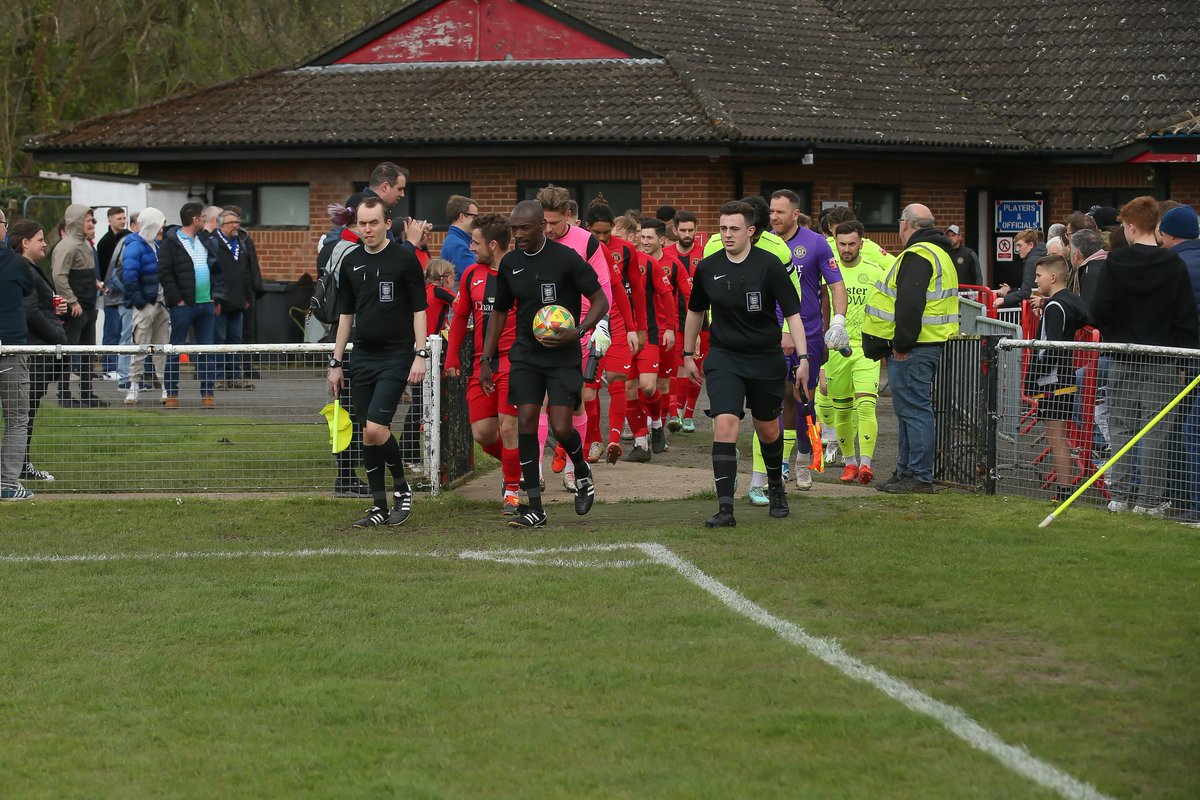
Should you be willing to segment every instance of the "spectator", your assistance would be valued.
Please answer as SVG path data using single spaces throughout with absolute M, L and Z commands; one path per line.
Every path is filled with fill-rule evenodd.
M 452 290 L 455 281 L 454 264 L 444 259 L 431 259 L 425 270 L 426 308 L 426 339 L 418 343 L 423 348 L 428 338 L 440 335 L 445 338 L 448 334 L 450 312 L 456 296 Z M 423 395 L 421 385 L 411 385 L 409 391 L 411 400 L 404 420 L 400 441 L 406 468 L 418 472 L 422 467 L 420 448 L 420 420 L 422 411 Z
M 194 334 L 194 344 L 207 345 L 214 343 L 215 309 L 213 292 L 219 268 L 200 237 L 202 208 L 200 203 L 188 202 L 180 210 L 181 226 L 166 231 L 159 252 L 158 275 L 171 321 L 171 345 L 187 344 L 189 331 Z M 213 359 L 208 354 L 198 354 L 195 359 L 200 382 L 201 406 L 214 407 L 212 368 Z M 167 396 L 164 405 L 168 408 L 179 408 L 179 354 L 172 354 L 167 357 L 164 385 Z
M 14 224 L 9 231 L 9 245 L 17 257 L 18 263 L 25 263 L 31 286 L 25 297 L 25 306 L 27 329 L 27 343 L 33 345 L 64 345 L 67 341 L 63 324 L 56 313 L 56 296 L 50 282 L 35 263 L 46 255 L 47 244 L 43 227 L 34 220 L 23 220 Z M 27 432 L 24 463 L 20 475 L 20 480 L 54 481 L 54 475 L 33 466 L 30 456 L 35 417 L 42 398 L 59 370 L 56 357 L 49 355 L 30 355 L 27 359 L 29 382 Z
M 665 234 L 668 242 L 673 243 L 678 242 L 678 236 L 675 226 L 674 221 L 677 211 L 673 206 L 664 204 L 658 207 L 655 214 L 655 218 L 663 222 L 665 229 Z M 577 209 L 574 216 L 578 216 Z
M 361 201 L 369 197 L 377 197 L 383 201 L 388 220 L 392 219 L 393 208 L 400 198 L 404 197 L 407 183 L 410 174 L 407 169 L 389 161 L 385 161 L 376 166 L 369 177 L 367 188 L 350 196 L 345 205 L 353 213 Z M 390 241 L 398 238 L 389 227 L 387 236 Z M 397 226 L 401 226 L 403 221 L 397 221 Z
M 1041 232 L 1036 229 L 1027 229 L 1016 235 L 1014 246 L 1019 257 L 1023 259 L 1023 277 L 1021 285 L 1016 289 L 1004 282 L 997 291 L 997 297 L 993 303 L 995 308 L 1008 308 L 1019 307 L 1023 301 L 1031 297 L 1035 282 L 1036 262 L 1047 255 L 1046 247 L 1041 241 Z
M 1105 268 L 1100 275 L 1090 310 L 1106 341 L 1172 347 L 1196 348 L 1200 341 L 1195 297 L 1186 266 L 1178 254 L 1158 246 L 1154 235 L 1159 219 L 1157 200 L 1144 195 L 1122 206 L 1120 219 L 1128 246 L 1110 251 Z M 1169 359 L 1113 353 L 1108 377 L 1107 400 L 1112 446 L 1116 451 L 1125 446 L 1178 391 L 1177 365 Z M 1168 511 L 1166 446 L 1170 428 L 1166 423 L 1153 427 L 1142 440 L 1142 482 L 1135 488 L 1131 460 L 1120 459 L 1110 471 L 1111 512 L 1127 511 L 1132 500 L 1134 512 L 1162 516 Z
M 965 245 L 965 237 L 959 225 L 951 224 L 946 229 L 946 235 L 952 246 L 951 256 L 956 268 L 960 285 L 982 286 L 982 276 L 978 256 L 973 249 Z
M 265 293 L 260 264 L 257 254 L 257 249 L 253 238 L 243 225 L 239 225 L 238 235 L 240 244 L 244 250 L 249 261 L 252 275 L 252 287 L 245 295 L 249 304 L 243 315 L 242 341 L 249 343 L 257 342 L 256 333 L 256 316 L 255 309 L 257 302 Z M 241 360 L 242 372 L 238 377 L 242 381 L 258 380 L 262 378 L 254 366 L 254 355 L 244 355 Z M 235 205 L 229 205 L 223 210 L 233 212 L 244 222 L 242 209 Z
M 106 346 L 114 346 L 122 343 L 123 319 L 128 322 L 128 314 L 122 316 L 121 312 L 125 307 L 117 254 L 120 250 L 120 243 L 131 231 L 125 227 L 128 218 L 123 208 L 115 207 L 108 210 L 109 229 L 96 247 L 100 267 L 104 270 L 102 280 L 104 286 L 102 344 Z M 102 354 L 102 381 L 116 381 L 127 380 L 127 367 L 122 371 L 118 355 Z M 119 230 L 114 229 L 113 225 L 121 225 Z
M 68 301 L 70 315 L 65 324 L 68 343 L 74 345 L 95 345 L 96 309 L 97 294 L 104 287 L 97 278 L 96 251 L 90 244 L 95 228 L 94 214 L 87 205 L 70 204 L 65 212 L 63 235 L 51 254 L 51 272 L 55 290 Z M 72 356 L 72 369 L 80 378 L 80 395 L 77 401 L 70 397 L 69 377 L 64 374 L 58 388 L 59 403 L 64 407 L 102 407 L 107 406 L 92 392 L 92 356 Z
M 167 344 L 170 337 L 169 313 L 166 308 L 163 289 L 158 276 L 158 257 L 164 214 L 159 210 L 150 206 L 138 214 L 139 229 L 136 236 L 125 237 L 122 259 L 126 301 L 132 309 L 132 343 L 142 346 Z M 133 406 L 138 400 L 146 358 L 139 355 L 133 359 L 130 371 L 130 381 L 124 403 Z M 165 356 L 159 352 L 153 357 L 159 374 L 165 375 Z M 165 387 L 161 396 L 164 404 L 168 398 Z
M 1099 276 L 1104 267 L 1108 254 L 1102 247 L 1102 243 L 1099 233 L 1093 228 L 1084 228 L 1077 230 L 1071 237 L 1071 262 L 1073 270 L 1070 282 L 1071 291 L 1080 296 L 1086 308 L 1090 308 Z
M 34 495 L 20 483 L 20 474 L 25 463 L 27 438 L 29 383 L 27 360 L 26 355 L 0 354 L 0 411 L 4 419 L 3 437 L 0 441 L 0 500 L 25 500 Z M 7 246 L 0 243 L 0 342 L 22 345 L 27 344 L 26 296 L 32 288 L 26 264 Z M 0 210 L 0 241 L 7 238 L 7 217 Z
M 899 456 L 893 475 L 879 489 L 892 494 L 931 493 L 936 436 L 932 402 L 932 385 L 945 342 L 958 331 L 958 282 L 950 255 L 951 243 L 934 225 L 933 213 L 924 205 L 915 204 L 906 207 L 900 216 L 899 233 L 905 247 L 884 281 L 878 285 L 868 301 L 862 330 L 863 354 L 877 360 L 886 356 L 894 409 L 899 425 Z
M 452 195 L 447 202 L 446 214 L 449 226 L 441 251 L 441 258 L 450 262 L 454 267 L 454 281 L 458 280 L 466 269 L 476 262 L 470 250 L 471 238 L 471 227 L 475 218 L 479 215 L 478 206 L 474 200 L 460 195 Z
M 1180 496 L 1185 516 L 1190 522 L 1200 521 L 1200 400 L 1194 391 L 1181 406 L 1181 427 L 1176 438 L 1177 449 L 1175 455 L 1180 458 L 1185 468 L 1180 484 Z M 1196 300 L 1197 314 L 1200 315 L 1200 221 L 1194 208 L 1180 205 L 1167 210 L 1160 220 L 1159 228 L 1163 245 L 1182 259 L 1187 268 Z
M 225 293 L 215 301 L 214 337 L 217 344 L 242 345 L 243 337 L 245 314 L 251 306 L 250 298 L 254 291 L 256 258 L 252 264 L 253 248 L 247 247 L 240 234 L 240 214 L 225 208 L 218 216 L 218 225 L 207 246 L 220 271 Z M 241 353 L 218 355 L 214 370 L 217 388 L 253 388 L 253 385 L 243 380 Z
M 1099 233 L 1099 229 L 1092 217 L 1081 212 L 1074 212 L 1066 218 L 1067 236 L 1071 237 L 1077 232 L 1086 228 Z
M 219 206 L 211 205 L 204 208 L 202 215 L 202 228 L 205 238 L 211 237 L 219 228 L 221 224 L 220 216 L 224 211 L 229 209 Z
M 132 309 L 124 297 L 124 283 L 123 260 L 125 242 L 129 234 L 136 234 L 138 230 L 138 216 L 135 212 L 128 217 L 129 229 L 116 245 L 104 280 L 106 287 L 106 301 L 114 286 L 120 286 L 121 304 L 115 308 L 120 320 L 121 329 L 118 343 L 123 346 L 132 345 Z M 118 390 L 126 391 L 129 387 L 129 369 L 131 356 L 122 353 L 117 359 Z M 106 315 L 111 310 L 106 307 Z

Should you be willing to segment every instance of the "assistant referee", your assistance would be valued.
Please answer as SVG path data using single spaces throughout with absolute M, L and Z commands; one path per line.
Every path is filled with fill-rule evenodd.
M 343 382 L 343 357 L 353 329 L 355 349 L 349 380 L 357 419 L 363 429 L 363 459 L 374 504 L 353 526 L 401 525 L 411 514 L 413 492 L 405 479 L 400 449 L 389 427 L 407 385 L 420 385 L 425 377 L 427 350 L 415 350 L 418 332 L 425 336 L 427 303 L 423 271 L 412 249 L 386 238 L 391 226 L 382 200 L 370 196 L 357 205 L 356 218 L 362 246 L 351 251 L 342 259 L 338 284 L 339 324 L 334 352 L 329 364 L 328 381 L 336 398 Z M 394 475 L 394 507 L 388 512 L 384 466 Z
M 786 269 L 777 257 L 753 246 L 755 211 L 748 203 L 733 200 L 720 208 L 720 233 L 723 249 L 703 259 L 697 266 L 685 325 L 683 351 L 685 376 L 698 386 L 701 378 L 693 356 L 705 313 L 711 308 L 710 350 L 704 365 L 711 408 L 706 413 L 714 420 L 713 467 L 719 511 L 704 524 L 710 528 L 735 526 L 733 493 L 737 469 L 736 441 L 746 404 L 749 408 L 767 472 L 770 514 L 778 519 L 789 515 L 782 470 L 783 441 L 779 421 L 786 386 L 787 366 L 782 349 L 776 306 L 782 311 L 799 361 L 793 376 L 795 385 L 804 385 L 808 377 L 807 343 L 800 315 L 800 299 Z

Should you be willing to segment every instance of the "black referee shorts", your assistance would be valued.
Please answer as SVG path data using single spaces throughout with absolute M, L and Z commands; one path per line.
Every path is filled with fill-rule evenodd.
M 532 404 L 540 405 L 548 398 L 548 406 L 564 406 L 574 409 L 579 409 L 582 399 L 583 377 L 579 366 L 539 367 L 510 361 L 508 400 L 510 404 L 516 406 Z
M 732 414 L 743 420 L 747 405 L 753 418 L 760 421 L 773 420 L 781 414 L 784 394 L 787 389 L 786 376 L 787 367 L 782 351 L 778 349 L 773 353 L 757 354 L 735 353 L 712 346 L 704 364 L 705 382 L 710 404 L 707 414 L 711 419 L 723 414 Z
M 410 348 L 404 348 L 404 352 L 392 354 L 380 354 L 355 351 L 349 366 L 351 393 L 354 404 L 356 420 L 361 427 L 368 421 L 389 427 L 403 395 L 408 386 L 408 376 L 415 357 Z

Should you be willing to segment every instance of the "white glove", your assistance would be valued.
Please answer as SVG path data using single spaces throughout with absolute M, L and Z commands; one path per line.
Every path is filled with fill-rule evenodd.
M 595 348 L 597 355 L 603 356 L 610 347 L 612 342 L 609 327 L 609 323 L 607 318 L 601 320 L 594 329 L 591 337 L 590 342 Z
M 850 344 L 848 335 L 845 325 L 845 319 L 844 315 L 838 314 L 831 317 L 830 326 L 825 335 L 825 342 L 830 351 L 842 351 L 850 348 Z

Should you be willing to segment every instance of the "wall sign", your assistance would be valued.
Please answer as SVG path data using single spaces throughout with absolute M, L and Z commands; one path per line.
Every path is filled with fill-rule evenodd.
M 1000 233 L 1016 233 L 1028 229 L 1043 229 L 1043 200 L 996 200 L 995 205 L 995 232 Z

